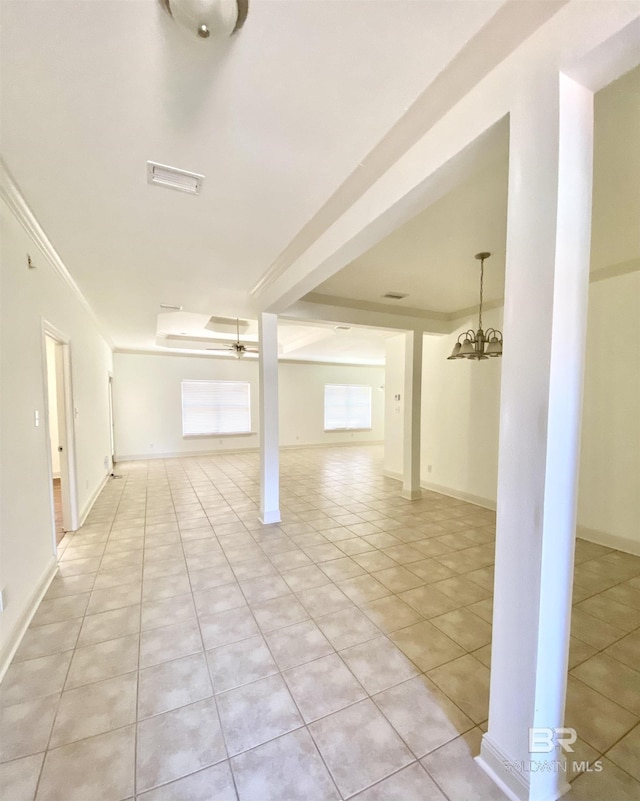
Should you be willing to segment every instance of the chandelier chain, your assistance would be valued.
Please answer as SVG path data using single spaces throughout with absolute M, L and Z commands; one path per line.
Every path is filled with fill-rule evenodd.
M 484 258 L 482 258 L 481 261 L 480 289 L 479 317 L 479 329 L 482 329 L 482 318 L 483 296 L 483 284 L 484 262 Z

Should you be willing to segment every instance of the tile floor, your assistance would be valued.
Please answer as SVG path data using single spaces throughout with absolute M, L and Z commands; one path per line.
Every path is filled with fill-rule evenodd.
M 488 511 L 432 492 L 416 503 L 399 499 L 397 482 L 381 478 L 381 450 L 375 446 L 287 451 L 282 454 L 282 525 L 263 528 L 257 521 L 257 455 L 235 455 L 121 464 L 122 479 L 109 482 L 82 529 L 61 541 L 59 569 L 0 687 L 0 796 L 5 801 L 325 801 L 354 798 L 360 801 L 495 801 L 505 798 L 472 761 L 487 723 L 495 515 Z M 638 801 L 640 791 L 640 559 L 578 541 L 567 721 L 579 730 L 578 758 L 592 762 L 603 754 L 603 772 L 578 775 L 567 798 L 577 801 Z

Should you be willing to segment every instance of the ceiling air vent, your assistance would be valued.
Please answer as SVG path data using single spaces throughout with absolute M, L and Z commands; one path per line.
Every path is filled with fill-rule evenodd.
M 204 180 L 204 176 L 199 174 L 193 173 L 165 165 L 159 164 L 151 161 L 147 161 L 147 175 L 148 183 L 182 191 L 192 194 L 200 194 L 201 188 Z
M 396 300 L 401 300 L 409 296 L 407 293 L 392 292 L 388 292 L 381 296 L 384 298 Z

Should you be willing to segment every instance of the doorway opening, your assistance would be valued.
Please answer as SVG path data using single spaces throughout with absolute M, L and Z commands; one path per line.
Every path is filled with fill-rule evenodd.
M 67 531 L 74 531 L 77 527 L 77 507 L 75 481 L 75 465 L 73 447 L 73 412 L 71 398 L 69 343 L 49 326 L 45 325 L 44 334 L 45 356 L 45 377 L 47 404 L 46 423 L 48 435 L 52 518 L 54 542 L 54 552 Z

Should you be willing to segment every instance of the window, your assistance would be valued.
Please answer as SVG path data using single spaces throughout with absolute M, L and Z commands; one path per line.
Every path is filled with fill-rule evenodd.
M 199 436 L 225 434 L 244 434 L 251 433 L 250 386 L 249 382 L 199 380 L 183 380 L 182 385 L 182 406 L 183 436 Z
M 352 429 L 371 429 L 372 425 L 371 404 L 371 387 L 359 385 L 336 385 L 326 384 L 325 388 L 324 401 L 324 427 L 325 431 Z

